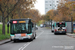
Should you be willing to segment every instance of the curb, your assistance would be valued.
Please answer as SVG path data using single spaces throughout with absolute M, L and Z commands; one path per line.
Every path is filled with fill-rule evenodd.
M 75 34 L 71 34 L 67 33 L 67 36 L 74 38 L 75 38 Z
M 0 40 L 0 45 L 1 45 L 11 42 L 11 40 L 9 39 L 1 41 Z

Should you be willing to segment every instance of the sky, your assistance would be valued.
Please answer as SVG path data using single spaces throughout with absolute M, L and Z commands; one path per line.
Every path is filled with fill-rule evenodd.
M 35 5 L 35 9 L 38 9 L 39 11 L 42 15 L 45 14 L 45 0 L 37 0 L 36 4 Z

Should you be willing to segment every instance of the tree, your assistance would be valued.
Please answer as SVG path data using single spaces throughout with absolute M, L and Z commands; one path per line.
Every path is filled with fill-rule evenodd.
M 58 7 L 58 10 L 59 12 L 62 16 L 62 21 L 66 21 L 67 16 L 69 8 L 68 7 L 67 8 L 65 4 L 61 3 Z
M 36 0 L 1 0 L 0 3 L 0 10 L 2 14 L 2 23 L 3 21 L 2 33 L 5 34 L 5 19 L 9 17 L 9 15 L 13 15 L 12 11 L 13 12 L 14 10 L 15 14 L 17 12 L 18 14 L 17 10 L 15 13 L 15 10 L 19 9 L 20 10 L 21 9 L 26 10 L 32 7 L 33 7 L 34 4 Z
M 41 16 L 38 10 L 36 9 L 32 9 L 30 10 L 25 14 L 29 14 L 27 16 L 32 19 L 34 23 L 36 23 L 40 20 L 40 16 Z
M 72 1 L 68 2 L 70 1 L 66 2 L 64 2 L 68 0 L 60 0 L 63 2 L 60 2 L 59 6 L 58 4 L 58 9 L 56 10 L 50 10 L 46 13 L 45 17 L 46 15 L 45 19 L 49 21 L 51 19 L 55 21 L 71 21 L 71 17 L 73 17 L 73 21 L 75 21 L 75 1 Z
M 53 19 L 54 17 L 54 10 L 49 10 L 47 13 L 47 14 L 49 17 L 49 19 Z
M 66 3 L 65 2 L 66 7 L 68 7 L 69 8 L 68 15 L 70 18 L 73 17 L 73 21 L 75 21 L 75 1 L 71 1 Z

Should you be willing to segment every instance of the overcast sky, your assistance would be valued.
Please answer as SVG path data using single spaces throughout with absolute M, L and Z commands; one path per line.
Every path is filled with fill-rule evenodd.
M 35 3 L 35 8 L 38 9 L 41 14 L 45 14 L 45 2 L 44 1 L 46 0 L 37 0 L 36 5 Z

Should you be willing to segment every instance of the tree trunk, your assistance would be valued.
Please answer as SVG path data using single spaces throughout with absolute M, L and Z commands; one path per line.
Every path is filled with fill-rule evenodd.
M 11 14 L 11 19 L 13 19 L 13 14 Z
M 51 20 L 51 30 L 52 28 L 52 18 Z
M 7 27 L 7 33 L 9 33 L 9 27 Z M 7 19 L 7 23 L 9 20 L 9 16 Z
M 2 23 L 3 21 L 2 30 L 2 34 L 6 35 L 5 34 L 5 24 L 4 13 L 2 13 Z

